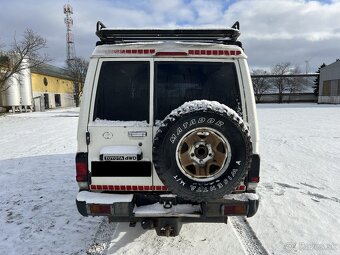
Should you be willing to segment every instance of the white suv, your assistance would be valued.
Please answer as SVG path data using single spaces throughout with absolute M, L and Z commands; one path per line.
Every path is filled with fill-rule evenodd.
M 260 163 L 256 111 L 252 85 L 247 62 L 241 43 L 237 39 L 240 34 L 238 21 L 230 29 L 109 29 L 98 21 L 96 34 L 100 39 L 92 55 L 87 75 L 81 104 L 78 131 L 78 151 L 76 157 L 77 180 L 80 190 L 77 196 L 77 208 L 83 216 L 108 216 L 111 221 L 130 222 L 132 226 L 141 221 L 143 228 L 155 228 L 158 235 L 174 236 L 179 234 L 182 222 L 227 222 L 227 217 L 235 215 L 251 217 L 256 213 L 259 201 L 255 191 L 259 178 Z

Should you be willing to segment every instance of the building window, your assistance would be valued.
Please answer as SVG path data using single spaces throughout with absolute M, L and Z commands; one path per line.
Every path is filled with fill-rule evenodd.
M 325 96 L 330 96 L 331 88 L 331 82 L 332 81 L 328 80 L 323 82 L 323 86 L 322 95 Z
M 323 86 L 322 95 L 325 96 L 340 96 L 340 81 L 339 79 L 337 80 L 331 80 L 325 81 L 323 82 Z
M 43 80 L 44 85 L 47 86 L 48 85 L 48 81 L 46 77 L 44 77 Z

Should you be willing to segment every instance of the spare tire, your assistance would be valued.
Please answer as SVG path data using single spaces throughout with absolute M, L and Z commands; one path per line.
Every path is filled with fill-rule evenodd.
M 215 200 L 231 193 L 247 173 L 250 167 L 252 148 L 249 131 L 242 119 L 235 111 L 226 106 L 216 102 L 201 100 L 188 102 L 170 113 L 161 123 L 154 139 L 153 150 L 153 161 L 155 169 L 160 179 L 168 188 L 172 192 L 180 197 L 193 201 L 200 202 Z

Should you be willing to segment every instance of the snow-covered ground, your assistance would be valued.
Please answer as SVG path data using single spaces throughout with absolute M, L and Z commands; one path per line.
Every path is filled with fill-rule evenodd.
M 183 226 L 180 236 L 173 238 L 157 237 L 154 231 L 146 231 L 138 227 L 130 229 L 126 223 L 109 224 L 101 218 L 86 218 L 79 215 L 75 206 L 77 187 L 75 182 L 74 155 L 76 148 L 77 109 L 66 109 L 39 113 L 25 113 L 0 117 L 0 254 L 102 254 L 185 254 L 244 254 L 239 241 L 231 224 L 188 224 Z M 248 220 L 264 246 L 270 254 L 340 254 L 340 122 L 340 106 L 308 104 L 274 105 L 258 105 L 261 142 L 261 155 L 262 159 L 261 180 L 258 190 L 261 200 L 261 206 L 257 214 Z

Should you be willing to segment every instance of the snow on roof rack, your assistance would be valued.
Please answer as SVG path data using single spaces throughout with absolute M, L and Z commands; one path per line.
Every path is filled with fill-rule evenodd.
M 242 48 L 241 43 L 242 42 L 236 41 L 240 34 L 239 28 L 240 26 L 238 20 L 231 28 L 219 29 L 191 29 L 187 28 L 171 29 L 127 29 L 111 28 L 107 28 L 102 22 L 98 21 L 96 27 L 96 34 L 99 38 L 101 40 L 97 42 L 97 45 L 108 44 L 127 43 L 131 42 L 152 41 L 168 41 L 172 40 L 181 41 L 206 42 L 238 45 Z

